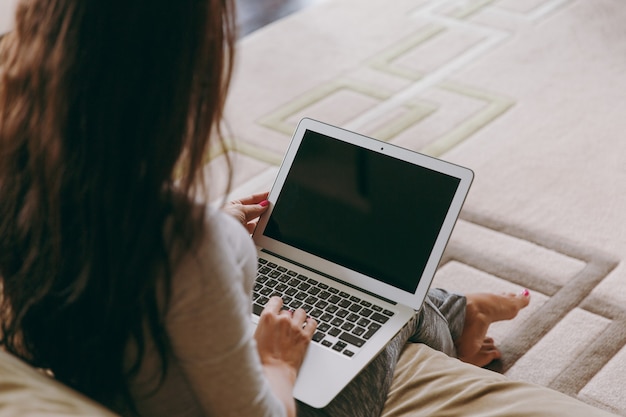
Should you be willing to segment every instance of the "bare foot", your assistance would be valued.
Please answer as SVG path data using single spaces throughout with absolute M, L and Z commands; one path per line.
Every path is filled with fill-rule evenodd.
M 455 343 L 459 360 L 482 367 L 501 356 L 492 339 L 486 336 L 489 327 L 493 322 L 513 319 L 521 309 L 527 306 L 530 301 L 530 294 L 527 289 L 517 294 L 512 293 L 502 294 L 479 293 L 466 295 L 467 302 L 465 322 L 462 334 Z

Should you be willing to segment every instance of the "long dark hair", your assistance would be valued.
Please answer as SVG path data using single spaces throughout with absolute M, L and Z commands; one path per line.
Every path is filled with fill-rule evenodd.
M 17 9 L 15 30 L 3 38 L 0 47 L 0 211 L 1 345 L 35 366 L 51 370 L 55 377 L 116 411 L 127 413 L 134 410 L 128 380 L 137 372 L 144 354 L 146 338 L 152 338 L 162 359 L 162 372 L 166 372 L 169 341 L 163 323 L 170 292 L 173 244 L 193 245 L 201 217 L 190 202 L 203 185 L 201 170 L 211 135 L 221 138 L 219 127 L 232 65 L 235 38 L 234 7 L 232 0 L 22 0 Z M 128 363 L 127 346 L 135 345 L 136 356 Z M 172 228 L 164 237 L 165 223 Z

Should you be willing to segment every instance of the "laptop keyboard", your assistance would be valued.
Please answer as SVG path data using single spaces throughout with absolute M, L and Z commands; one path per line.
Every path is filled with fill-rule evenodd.
M 283 309 L 292 309 L 303 308 L 307 314 L 319 323 L 311 341 L 348 357 L 353 357 L 381 327 L 394 315 L 392 311 L 291 270 L 274 262 L 259 257 L 258 272 L 253 291 L 253 313 L 259 316 L 271 296 L 280 296 L 283 300 Z

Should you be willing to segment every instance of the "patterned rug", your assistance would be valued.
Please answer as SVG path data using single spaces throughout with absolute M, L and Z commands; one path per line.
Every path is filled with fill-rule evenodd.
M 626 256 L 626 193 L 622 192 L 626 179 L 626 9 L 620 0 L 328 0 L 245 37 L 240 43 L 238 65 L 227 111 L 232 137 L 229 145 L 236 170 L 234 196 L 269 189 L 298 120 L 305 115 L 469 167 L 477 173 L 474 184 L 433 285 L 463 292 L 532 290 L 532 302 L 515 320 L 494 325 L 492 333 L 505 355 L 493 368 L 513 378 L 548 386 L 605 409 L 626 415 L 626 300 L 625 269 L 622 261 Z M 217 176 L 224 163 L 223 156 L 214 155 L 208 170 Z

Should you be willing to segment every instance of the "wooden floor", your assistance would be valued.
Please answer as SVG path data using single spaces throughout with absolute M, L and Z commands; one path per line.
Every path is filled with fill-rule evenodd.
M 239 36 L 242 37 L 272 22 L 304 8 L 325 0 L 236 0 L 239 26 Z

